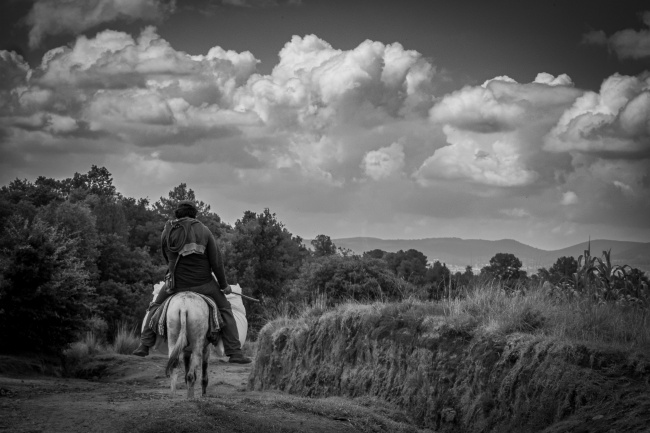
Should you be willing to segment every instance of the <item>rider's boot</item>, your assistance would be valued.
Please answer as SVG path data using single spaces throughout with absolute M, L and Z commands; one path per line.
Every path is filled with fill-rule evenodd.
M 149 352 L 149 347 L 144 345 L 141 342 L 140 345 L 138 347 L 132 354 L 137 356 L 144 357 L 148 356 Z
M 156 310 L 158 306 L 152 303 L 145 317 L 144 322 L 144 328 L 141 333 L 140 340 L 140 344 L 136 350 L 132 354 L 137 356 L 144 357 L 149 356 L 149 348 L 155 345 L 156 339 L 156 335 L 154 331 L 150 328 L 148 323 L 151 317 Z

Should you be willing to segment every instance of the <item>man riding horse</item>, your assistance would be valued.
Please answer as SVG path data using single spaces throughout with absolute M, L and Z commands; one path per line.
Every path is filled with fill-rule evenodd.
M 150 304 L 145 319 L 146 324 L 166 298 L 177 292 L 187 291 L 196 292 L 213 298 L 224 321 L 224 326 L 221 332 L 225 355 L 229 357 L 229 363 L 247 364 L 251 362 L 250 358 L 243 356 L 236 323 L 230 304 L 225 295 L 231 293 L 231 289 L 226 280 L 221 253 L 210 230 L 196 219 L 197 209 L 192 201 L 181 201 L 174 212 L 176 219 L 166 224 L 161 237 L 161 250 L 169 268 L 165 286 L 160 290 L 155 300 Z M 139 356 L 148 356 L 150 347 L 155 345 L 156 333 L 148 326 L 144 326 L 139 347 L 132 354 Z M 212 343 L 216 344 L 217 340 L 211 339 Z M 168 290 L 171 284 L 174 290 Z M 213 272 L 217 280 L 213 279 Z

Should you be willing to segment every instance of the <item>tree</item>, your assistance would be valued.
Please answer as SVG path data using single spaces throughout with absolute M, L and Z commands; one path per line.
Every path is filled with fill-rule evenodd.
M 336 254 L 337 250 L 336 245 L 331 241 L 330 237 L 322 234 L 321 234 L 311 241 L 311 245 L 313 246 L 314 250 L 314 255 L 317 257 L 332 255 Z
M 99 238 L 96 227 L 96 218 L 87 205 L 83 202 L 73 203 L 68 200 L 61 203 L 53 202 L 38 209 L 38 217 L 43 221 L 56 228 L 68 238 L 76 242 L 76 250 L 84 264 L 91 277 L 95 277 L 97 272 L 96 262 L 99 256 L 99 252 L 97 248 L 99 242 Z
M 426 256 L 422 253 L 414 249 L 410 249 L 407 251 L 400 250 L 394 254 L 389 252 L 384 254 L 383 259 L 387 261 L 388 268 L 392 270 L 397 276 L 413 284 L 422 284 L 424 283 L 427 270 L 427 265 L 428 261 Z
M 563 279 L 568 278 L 572 278 L 573 274 L 577 273 L 578 265 L 577 261 L 574 257 L 568 256 L 570 257 L 564 256 L 557 259 L 555 263 L 549 268 L 549 273 L 552 281 L 550 282 L 556 283 Z
M 1 240 L 0 267 L 0 339 L 4 350 L 18 350 L 58 352 L 75 339 L 79 331 L 83 329 L 91 311 L 90 305 L 94 290 L 88 285 L 89 276 L 78 254 L 78 239 L 73 239 L 37 216 L 32 222 L 15 215 L 9 222 L 9 226 Z
M 431 299 L 441 299 L 445 293 L 445 289 L 449 289 L 451 282 L 451 273 L 444 263 L 439 261 L 435 261 L 432 266 L 429 267 L 426 272 L 425 280 L 428 285 L 429 297 Z
M 514 254 L 508 253 L 498 253 L 490 259 L 489 265 L 481 269 L 481 274 L 486 274 L 503 282 L 508 282 L 516 280 L 520 278 L 520 270 L 522 263 Z
M 170 191 L 167 198 L 161 197 L 153 206 L 155 211 L 166 219 L 175 219 L 174 211 L 180 201 L 189 200 L 194 202 L 200 216 L 207 215 L 210 211 L 210 206 L 202 201 L 197 200 L 194 192 L 191 188 L 187 188 L 187 183 L 181 183 Z
M 285 292 L 284 286 L 287 281 L 296 277 L 302 262 L 309 254 L 308 250 L 302 245 L 302 239 L 292 235 L 268 208 L 259 214 L 251 211 L 246 211 L 241 219 L 236 221 L 233 233 L 228 236 L 229 243 L 224 248 L 225 265 L 229 281 L 237 281 L 242 287 L 250 288 L 254 297 L 262 299 L 266 302 L 273 302 L 280 299 Z M 258 304 L 250 304 L 246 303 L 251 327 L 260 329 L 263 312 Z
M 261 214 L 246 210 L 242 219 L 236 221 L 233 235 L 228 253 L 227 266 L 235 271 L 233 275 L 243 284 L 252 288 L 254 295 L 276 297 L 280 295 L 283 283 L 287 280 L 296 276 L 302 261 L 308 254 L 300 237 L 294 237 L 267 207 Z
M 74 190 L 83 191 L 86 195 L 91 194 L 101 197 L 112 198 L 116 197 L 117 193 L 111 174 L 105 167 L 98 167 L 92 164 L 91 169 L 87 174 L 74 173 L 73 178 L 69 178 L 61 182 L 62 189 L 68 193 L 73 193 Z
M 127 238 L 128 244 L 131 248 L 146 248 L 155 263 L 162 263 L 162 256 L 160 252 L 161 236 L 165 221 L 157 212 L 149 207 L 149 200 L 145 198 L 137 200 L 133 198 L 121 197 L 121 204 L 128 227 L 128 234 Z
M 387 253 L 387 252 L 380 249 L 375 249 L 373 250 L 367 251 L 363 253 L 363 258 L 368 258 L 383 259 Z
M 186 183 L 182 183 L 167 194 L 167 198 L 162 197 L 153 205 L 153 209 L 160 215 L 163 221 L 175 218 L 174 211 L 180 201 L 187 200 L 193 201 L 197 208 L 197 219 L 207 226 L 216 238 L 220 238 L 224 234 L 232 231 L 232 227 L 222 221 L 218 214 L 210 212 L 211 206 L 202 201 L 198 200 L 193 190 L 187 187 Z
M 351 300 L 363 301 L 365 302 L 379 300 L 394 300 L 401 297 L 403 286 L 408 285 L 397 277 L 388 269 L 385 261 L 367 257 L 362 258 L 358 256 L 350 257 L 344 257 L 337 255 L 320 256 L 312 261 L 304 264 L 295 285 L 308 296 L 308 301 L 313 301 L 319 296 L 323 296 L 330 306 Z

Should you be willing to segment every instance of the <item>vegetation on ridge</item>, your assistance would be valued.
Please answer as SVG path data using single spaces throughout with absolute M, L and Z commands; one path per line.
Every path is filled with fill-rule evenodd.
M 636 348 L 646 346 L 650 300 L 647 275 L 629 266 L 613 265 L 609 251 L 596 258 L 588 251 L 578 258 L 562 257 L 551 267 L 530 275 L 521 269 L 521 261 L 511 253 L 498 253 L 478 273 L 469 266 L 462 272 L 452 273 L 443 262 L 430 263 L 422 252 L 412 249 L 395 252 L 372 250 L 360 256 L 336 246 L 327 235 L 318 235 L 307 249 L 300 237 L 294 236 L 268 208 L 260 212 L 247 211 L 232 226 L 224 222 L 183 183 L 152 204 L 148 198 L 133 199 L 117 192 L 107 168 L 93 166 L 88 173 L 61 180 L 40 177 L 33 182 L 17 179 L 0 189 L 0 336 L 4 349 L 61 352 L 76 340 L 82 341 L 90 330 L 101 341 L 122 346 L 124 342 L 113 340 L 125 329 L 136 329 L 150 300 L 153 284 L 161 280 L 165 269 L 160 252 L 160 232 L 178 200 L 195 200 L 200 208 L 199 218 L 215 235 L 223 253 L 229 282 L 240 284 L 246 293 L 262 300 L 261 304 L 246 303 L 252 338 L 263 325 L 277 316 L 296 317 L 347 302 L 394 302 L 410 299 L 429 303 L 459 321 L 490 332 L 539 332 L 554 336 L 599 341 L 609 344 L 618 341 Z

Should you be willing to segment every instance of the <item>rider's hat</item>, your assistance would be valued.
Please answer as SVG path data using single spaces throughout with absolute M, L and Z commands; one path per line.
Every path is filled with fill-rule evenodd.
M 190 200 L 183 200 L 179 202 L 178 203 L 176 209 L 177 210 L 190 208 L 196 211 L 198 211 L 198 210 L 194 201 Z

